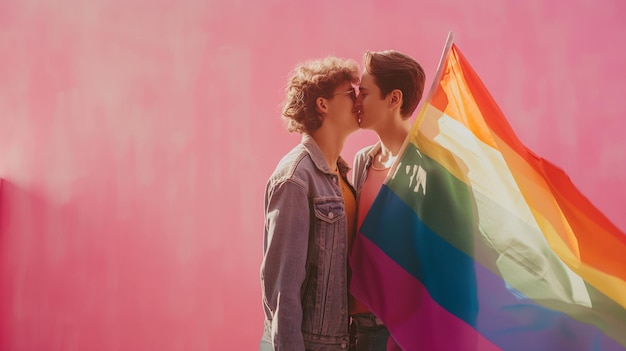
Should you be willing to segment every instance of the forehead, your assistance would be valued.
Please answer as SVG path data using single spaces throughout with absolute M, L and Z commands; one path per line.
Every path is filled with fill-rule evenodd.
M 342 82 L 341 82 L 335 86 L 334 91 L 340 91 L 347 90 L 351 88 L 352 88 L 352 82 L 351 82 L 347 80 Z
M 339 84 L 335 90 L 346 90 L 351 88 L 352 87 L 352 83 L 350 81 L 346 81 L 344 82 Z
M 366 89 L 370 90 L 378 88 L 376 83 L 374 77 L 367 72 L 364 72 L 361 78 L 360 87 L 362 89 Z

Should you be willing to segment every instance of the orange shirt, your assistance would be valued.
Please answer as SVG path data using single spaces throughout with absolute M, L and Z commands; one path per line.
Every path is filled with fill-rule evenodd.
M 349 249 L 355 235 L 356 223 L 356 201 L 355 196 L 350 187 L 347 183 L 342 177 L 338 175 L 341 190 L 344 202 L 344 206 L 346 211 L 347 226 L 348 240 Z

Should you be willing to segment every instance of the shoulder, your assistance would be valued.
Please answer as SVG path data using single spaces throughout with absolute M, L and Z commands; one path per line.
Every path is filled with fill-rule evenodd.
M 353 163 L 353 184 L 359 187 L 361 177 L 364 171 L 368 166 L 370 158 L 372 158 L 377 151 L 380 147 L 380 141 L 378 143 L 371 145 L 365 147 L 358 151 L 355 155 Z
M 268 188 L 275 187 L 287 183 L 293 183 L 307 190 L 308 189 L 309 179 L 316 174 L 316 167 L 307 149 L 301 144 L 299 144 L 281 158 L 269 179 L 267 184 Z
M 355 160 L 366 160 L 371 152 L 376 146 L 378 144 L 374 144 L 365 147 L 359 150 L 355 155 Z
M 353 165 L 355 170 L 360 168 L 367 164 L 368 159 L 373 157 L 374 155 L 380 147 L 380 141 L 378 143 L 364 147 L 355 154 Z

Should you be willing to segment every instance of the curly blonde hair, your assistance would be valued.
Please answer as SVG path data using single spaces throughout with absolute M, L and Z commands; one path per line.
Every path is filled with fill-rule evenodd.
M 286 122 L 287 129 L 291 132 L 305 133 L 310 134 L 322 126 L 322 117 L 316 108 L 316 101 L 317 97 L 331 98 L 335 89 L 346 82 L 358 84 L 359 80 L 358 64 L 353 60 L 334 57 L 327 57 L 322 59 L 310 60 L 300 64 L 293 70 L 289 78 L 286 90 L 287 94 L 282 113 L 282 117 Z

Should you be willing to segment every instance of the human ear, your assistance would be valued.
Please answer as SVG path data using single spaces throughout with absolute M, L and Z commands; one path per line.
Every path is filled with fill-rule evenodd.
M 327 112 L 327 108 L 326 99 L 325 99 L 322 97 L 318 97 L 316 100 L 316 108 L 319 113 L 325 113 Z
M 390 94 L 391 95 L 390 100 L 391 107 L 394 108 L 397 106 L 400 106 L 402 103 L 402 91 L 398 89 L 394 89 Z

